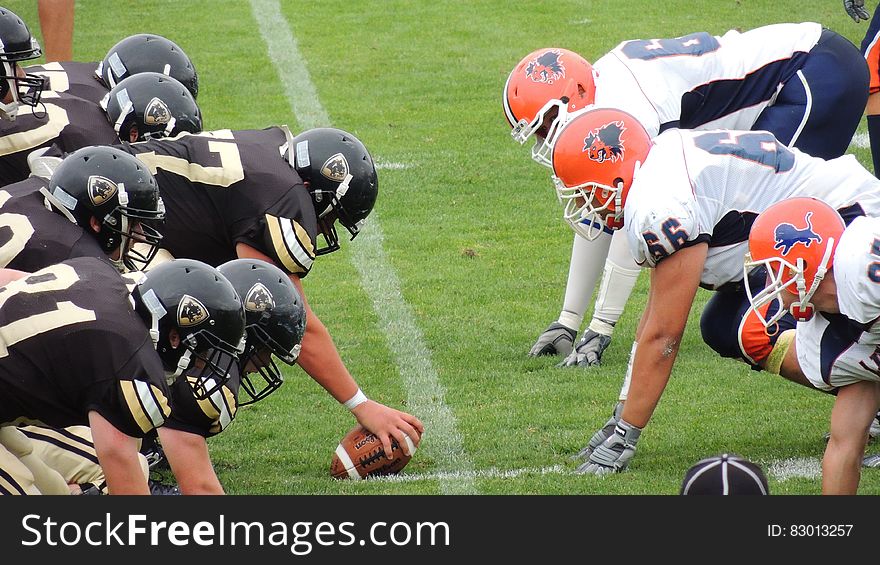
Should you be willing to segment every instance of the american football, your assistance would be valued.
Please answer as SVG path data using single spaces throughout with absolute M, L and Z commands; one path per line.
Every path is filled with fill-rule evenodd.
M 382 443 L 375 435 L 358 425 L 347 433 L 342 439 L 337 446 L 331 462 L 330 473 L 334 478 L 343 479 L 347 478 L 357 480 L 372 476 L 377 476 L 397 474 L 408 464 L 417 449 L 409 437 L 405 436 L 410 455 L 407 455 L 396 441 L 392 439 L 392 453 L 395 457 L 391 460 L 387 459 Z

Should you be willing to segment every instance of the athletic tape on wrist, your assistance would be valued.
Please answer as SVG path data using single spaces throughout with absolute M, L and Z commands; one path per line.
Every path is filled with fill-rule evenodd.
M 352 410 L 361 404 L 367 401 L 368 399 L 361 389 L 359 388 L 354 396 L 344 403 L 344 405 L 348 410 Z

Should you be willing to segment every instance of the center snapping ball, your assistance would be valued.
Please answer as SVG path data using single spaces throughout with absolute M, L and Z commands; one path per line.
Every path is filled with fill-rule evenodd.
M 392 437 L 392 451 L 393 459 L 387 459 L 382 443 L 375 435 L 358 425 L 347 433 L 337 446 L 331 462 L 330 472 L 334 478 L 343 479 L 347 478 L 356 480 L 372 476 L 378 476 L 396 474 L 408 464 L 416 450 L 415 446 L 409 436 L 404 436 L 410 455 L 406 455 L 397 442 Z

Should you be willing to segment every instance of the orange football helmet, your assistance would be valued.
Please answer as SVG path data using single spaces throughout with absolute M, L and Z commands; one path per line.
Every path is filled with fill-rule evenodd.
M 532 158 L 541 165 L 550 166 L 549 156 L 554 135 L 567 118 L 568 114 L 584 108 L 593 103 L 595 96 L 595 73 L 589 62 L 572 51 L 560 48 L 544 48 L 531 53 L 521 60 L 511 72 L 505 84 L 503 102 L 506 117 L 512 129 L 512 137 L 521 144 L 534 134 L 538 137 L 532 151 Z
M 650 136 L 638 120 L 626 112 L 610 108 L 593 108 L 580 113 L 565 124 L 558 134 L 552 148 L 553 181 L 560 201 L 563 206 L 563 217 L 577 233 L 589 240 L 597 239 L 606 225 L 611 230 L 623 227 L 623 208 L 637 169 L 645 160 L 652 145 Z
M 835 249 L 845 228 L 844 221 L 835 209 L 818 199 L 805 197 L 795 197 L 773 204 L 757 217 L 751 228 L 749 239 L 749 253 L 746 257 L 744 269 L 746 292 L 753 309 L 766 327 L 772 326 L 789 310 L 797 321 L 807 321 L 813 316 L 814 310 L 810 300 L 833 263 Z M 748 283 L 748 274 L 754 267 L 765 266 L 768 273 L 768 286 L 757 292 L 753 292 Z M 779 310 L 767 320 L 758 309 L 775 300 L 779 302 Z M 782 303 L 782 292 L 798 296 L 787 311 Z

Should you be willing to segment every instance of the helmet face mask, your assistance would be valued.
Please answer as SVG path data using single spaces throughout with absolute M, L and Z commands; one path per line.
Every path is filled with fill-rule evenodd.
M 798 197 L 775 203 L 758 216 L 752 226 L 749 238 L 749 252 L 744 263 L 744 278 L 746 293 L 752 309 L 767 329 L 771 328 L 788 312 L 798 321 L 807 321 L 812 318 L 815 309 L 811 301 L 823 279 L 833 266 L 834 251 L 845 228 L 843 220 L 835 210 L 822 201 L 812 198 Z M 762 267 L 767 269 L 767 285 L 761 289 L 752 289 L 748 276 L 753 270 Z M 768 318 L 762 310 L 773 302 L 778 303 L 778 311 Z M 793 299 L 786 309 L 784 297 Z
M 622 183 L 618 183 L 617 187 L 613 187 L 596 183 L 586 183 L 568 188 L 559 178 L 554 176 L 553 181 L 557 196 L 563 207 L 563 218 L 572 228 L 578 234 L 590 241 L 597 239 L 603 232 L 603 228 L 607 226 L 611 229 L 619 229 L 623 224 L 622 218 L 623 210 L 622 198 L 623 190 Z
M 0 8 L 0 63 L 2 63 L 2 74 L 0 74 L 0 116 L 11 121 L 15 120 L 21 105 L 35 107 L 39 104 L 42 93 L 49 81 L 39 75 L 23 73 L 19 75 L 19 62 L 39 58 L 42 54 L 40 45 L 31 34 L 27 26 L 17 15 L 5 8 Z M 1 101 L 11 94 L 11 100 L 7 104 Z
M 535 141 L 531 151 L 532 160 L 545 167 L 552 168 L 551 158 L 553 142 L 564 124 L 571 117 L 567 110 L 567 97 L 562 100 L 549 100 L 532 122 L 526 122 L 524 118 L 513 128 L 511 134 L 513 138 L 521 144 L 525 143 L 530 137 L 535 136 Z

